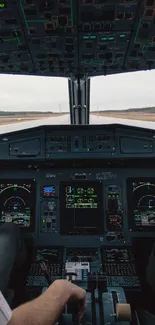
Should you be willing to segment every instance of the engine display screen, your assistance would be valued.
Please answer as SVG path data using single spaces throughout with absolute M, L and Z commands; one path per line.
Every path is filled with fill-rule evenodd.
M 20 227 L 30 230 L 34 230 L 35 216 L 36 195 L 35 184 L 35 180 L 0 180 L 0 223 L 5 223 L 12 222 L 16 224 Z
M 132 230 L 137 229 L 146 230 L 146 231 L 150 230 L 154 231 L 155 225 L 155 179 L 128 179 L 127 185 L 128 191 L 128 213 L 129 223 L 131 227 Z
M 104 216 L 103 218 L 102 195 L 102 185 L 100 182 L 82 181 L 74 181 L 72 182 L 62 182 L 60 185 L 60 215 L 61 223 L 60 227 L 61 231 L 61 234 L 96 234 L 103 233 L 103 224 Z

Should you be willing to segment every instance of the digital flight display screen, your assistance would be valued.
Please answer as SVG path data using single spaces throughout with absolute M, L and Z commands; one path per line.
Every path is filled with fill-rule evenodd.
M 42 196 L 44 197 L 48 197 L 46 198 L 51 197 L 55 196 L 55 186 L 53 185 L 45 185 L 41 188 Z
M 35 221 L 35 216 L 36 194 L 36 184 L 35 180 L 1 180 L 0 183 L 0 223 L 7 223 L 11 222 L 17 224 L 21 228 L 26 228 L 30 230 L 34 229 Z
M 61 230 L 61 234 L 96 234 L 103 233 L 103 219 L 104 221 L 102 202 L 103 202 L 102 195 L 102 185 L 100 182 L 84 181 L 75 181 L 71 182 L 62 182 L 60 185 L 60 214 L 61 224 L 60 226 Z
M 154 231 L 155 227 L 155 179 L 141 179 L 137 178 L 139 179 L 128 179 L 127 183 L 128 195 L 128 213 L 129 223 L 132 230 L 146 230 L 146 231 L 150 230 Z

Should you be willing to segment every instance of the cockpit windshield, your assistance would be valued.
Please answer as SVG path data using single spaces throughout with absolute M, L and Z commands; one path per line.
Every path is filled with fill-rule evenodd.
M 117 112 L 117 110 L 125 112 L 126 110 L 131 109 L 149 108 L 155 106 L 155 93 L 154 89 L 155 71 L 154 70 L 150 71 L 144 71 L 128 73 L 118 74 L 106 76 L 94 77 L 91 80 L 91 92 L 90 96 L 91 100 L 91 112 L 96 111 L 106 111 L 113 110 Z
M 100 76 L 91 78 L 90 105 L 90 112 L 94 117 L 98 117 L 100 120 L 104 118 L 104 122 L 114 123 L 116 121 L 123 123 L 130 119 L 134 125 L 134 120 L 139 121 L 148 121 L 155 122 L 155 95 L 154 86 L 155 74 L 155 70 L 148 70 L 146 71 L 142 71 L 129 73 L 117 74 L 106 76 Z
M 0 114 L 1 116 L 0 125 L 36 120 L 45 121 L 50 124 L 69 124 L 71 121 L 70 117 L 71 111 L 69 96 L 68 78 L 33 76 L 0 74 L 0 81 L 1 88 L 0 97 Z M 150 71 L 143 71 L 137 72 L 94 77 L 90 78 L 90 116 L 89 123 L 97 124 L 102 122 L 103 119 L 108 122 L 112 118 L 149 121 L 155 121 L 155 94 L 154 90 L 155 70 Z
M 15 122 L 21 122 L 33 120 L 43 119 L 47 119 L 52 116 L 55 117 L 63 115 L 69 113 L 68 80 L 65 78 L 58 78 L 35 76 L 25 76 L 1 74 L 0 77 L 0 114 L 1 116 L 0 121 L 0 125 Z

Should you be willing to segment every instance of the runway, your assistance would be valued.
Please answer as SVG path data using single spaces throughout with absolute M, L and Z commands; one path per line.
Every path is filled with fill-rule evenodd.
M 49 117 L 45 119 L 34 120 L 26 122 L 19 122 L 11 124 L 1 125 L 0 128 L 0 134 L 8 133 L 17 131 L 36 127 L 46 125 L 66 125 L 70 124 L 70 118 L 69 114 L 65 114 L 67 115 L 53 117 Z M 101 124 L 103 125 L 108 124 L 106 125 L 113 124 L 118 124 L 132 126 L 140 127 L 155 130 L 155 122 L 144 121 L 136 120 L 124 119 L 108 117 L 98 116 L 94 115 L 90 115 L 90 124 L 92 125 Z

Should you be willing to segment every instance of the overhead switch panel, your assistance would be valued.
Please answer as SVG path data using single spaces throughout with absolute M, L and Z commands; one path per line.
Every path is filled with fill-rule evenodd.
M 151 48 L 154 47 L 155 39 L 155 26 L 154 22 L 155 12 L 155 0 L 149 0 L 140 1 L 136 0 L 77 0 L 28 0 L 12 1 L 6 0 L 0 3 L 0 59 L 0 73 L 6 73 L 49 76 L 71 77 L 77 75 L 84 77 L 113 74 L 140 70 L 155 69 L 155 57 Z M 48 53 L 53 53 L 53 58 L 48 58 Z M 43 56 L 44 63 L 39 62 L 43 59 L 37 55 Z M 138 51 L 134 51 L 139 45 Z M 113 54 L 109 59 L 109 53 Z M 63 61 L 63 65 L 59 63 Z

